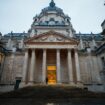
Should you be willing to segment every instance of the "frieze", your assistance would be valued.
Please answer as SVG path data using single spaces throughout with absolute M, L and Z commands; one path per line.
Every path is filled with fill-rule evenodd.
M 74 49 L 78 47 L 75 45 L 61 45 L 63 46 L 57 45 L 26 45 L 26 49 L 33 48 L 41 49 L 39 48 L 44 49 L 42 48 L 51 49 L 73 49 L 74 47 Z

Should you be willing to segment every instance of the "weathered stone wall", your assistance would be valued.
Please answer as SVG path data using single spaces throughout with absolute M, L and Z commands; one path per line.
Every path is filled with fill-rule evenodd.
M 105 87 L 103 81 L 103 79 L 101 77 L 100 72 L 102 68 L 102 65 L 100 60 L 99 57 L 90 55 L 85 56 L 81 55 L 83 56 L 79 56 L 80 67 L 81 73 L 81 78 L 84 85 L 84 86 L 88 88 L 88 90 L 98 92 L 104 92 L 105 91 Z
M 100 88 L 100 90 L 104 90 L 103 87 L 103 82 L 100 73 L 101 70 L 102 72 L 102 64 L 101 59 L 102 55 L 98 56 L 98 57 L 94 55 L 79 55 L 80 70 L 81 74 L 81 79 L 84 85 L 88 87 L 88 89 L 92 90 L 92 91 L 96 89 L 97 92 Z M 3 71 L 2 75 L 1 84 L 14 84 L 16 80 L 15 81 L 16 77 L 22 77 L 22 70 L 24 62 L 24 54 L 14 54 L 16 55 L 11 54 L 11 55 L 6 56 L 4 64 Z M 42 65 L 43 51 L 41 50 L 37 50 L 36 53 L 36 64 L 35 62 L 36 67 L 34 75 L 35 75 L 34 78 L 35 83 L 41 83 L 42 81 Z M 69 81 L 68 69 L 67 62 L 67 52 L 66 50 L 62 50 L 60 55 L 61 63 L 61 81 L 63 83 L 68 83 Z M 50 65 L 56 65 L 56 51 L 52 52 L 54 50 L 49 51 L 48 49 L 47 54 L 47 66 Z M 27 80 L 28 82 L 30 72 L 28 72 L 27 75 L 28 76 Z M 31 55 L 29 57 L 29 62 L 30 64 Z M 28 66 L 28 71 L 30 71 L 30 66 Z
M 82 82 L 85 84 L 100 84 L 101 83 L 100 72 L 99 63 L 96 56 L 88 55 L 84 56 L 79 56 L 80 67 L 81 73 Z
M 22 77 L 22 71 L 24 59 L 24 55 L 16 54 L 15 55 L 11 54 L 11 55 L 6 56 L 4 63 L 3 72 L 2 73 L 1 84 L 14 84 L 15 82 L 15 78 L 18 77 Z
M 103 56 L 105 60 L 105 52 L 103 50 L 103 53 L 99 54 L 98 53 L 97 59 L 99 66 L 101 79 L 102 83 L 104 87 L 104 91 L 105 89 L 105 66 L 102 61 Z

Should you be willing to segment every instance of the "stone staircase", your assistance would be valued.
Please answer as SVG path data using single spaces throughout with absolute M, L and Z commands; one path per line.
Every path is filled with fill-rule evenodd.
M 105 93 L 97 93 L 91 92 L 87 90 L 76 87 L 74 87 L 63 85 L 54 86 L 44 85 L 46 86 L 42 85 L 35 85 L 37 86 L 27 87 L 23 88 L 15 91 L 13 91 L 6 93 L 1 94 L 0 97 L 9 98 L 7 97 L 14 98 L 28 98 L 43 99 L 63 99 L 78 98 L 99 98 L 97 99 L 101 98 L 105 98 Z

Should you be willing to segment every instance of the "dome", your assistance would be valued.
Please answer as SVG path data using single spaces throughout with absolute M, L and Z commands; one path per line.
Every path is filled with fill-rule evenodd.
M 56 27 L 63 26 L 69 26 L 70 24 L 70 17 L 64 14 L 63 10 L 60 8 L 58 8 L 54 2 L 54 0 L 51 0 L 50 4 L 49 2 L 49 6 L 43 9 L 42 10 L 40 14 L 35 16 L 33 19 L 34 19 L 33 26 L 58 26 Z
M 41 13 L 40 13 L 33 18 L 34 21 L 33 22 L 31 26 L 33 28 L 31 28 L 31 33 L 30 31 L 31 35 L 29 36 L 31 36 L 35 35 L 35 32 L 32 31 L 33 29 L 34 31 L 37 30 L 37 34 L 36 35 L 40 35 L 38 34 L 43 33 L 51 30 L 55 30 L 57 32 L 63 33 L 68 36 L 70 35 L 72 38 L 74 31 L 74 30 L 70 21 L 70 17 L 64 13 L 62 9 L 56 6 L 56 3 L 55 5 L 54 0 L 51 0 L 50 4 L 49 2 L 49 6 L 44 8 L 45 9 L 42 9 Z

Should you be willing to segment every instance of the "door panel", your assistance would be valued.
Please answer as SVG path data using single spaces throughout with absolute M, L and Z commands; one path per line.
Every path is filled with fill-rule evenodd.
M 47 66 L 47 72 L 48 84 L 56 84 L 56 66 Z

